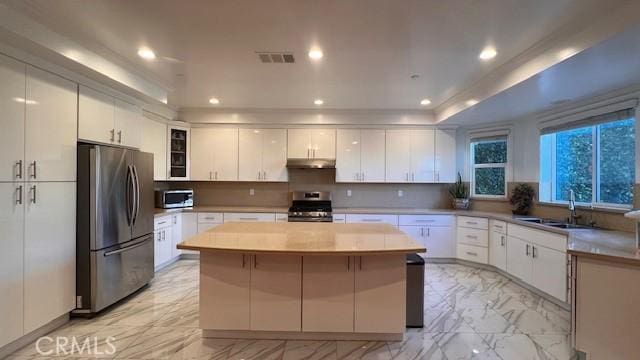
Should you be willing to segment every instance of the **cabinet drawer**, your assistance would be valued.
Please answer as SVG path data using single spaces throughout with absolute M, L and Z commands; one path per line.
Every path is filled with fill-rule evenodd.
M 198 213 L 198 223 L 222 223 L 223 221 L 223 214 L 221 213 Z
M 486 218 L 471 217 L 463 216 L 458 216 L 457 221 L 458 226 L 467 227 L 467 228 L 484 229 L 488 229 L 488 219 Z
M 276 222 L 288 222 L 288 214 L 286 213 L 276 213 Z
M 384 223 L 389 224 L 394 226 L 398 226 L 398 215 L 378 214 L 346 214 L 346 223 Z
M 457 246 L 457 257 L 460 259 L 486 264 L 488 263 L 488 249 L 484 247 L 474 246 L 475 245 L 460 244 L 460 242 Z
M 457 244 L 465 244 L 486 247 L 488 247 L 488 230 L 470 229 L 472 228 L 457 227 Z
M 172 220 L 171 216 L 167 215 L 167 216 L 156 217 L 154 220 L 154 229 L 156 230 L 162 228 L 168 227 L 172 225 Z
M 533 244 L 564 252 L 566 252 L 567 246 L 567 236 L 541 230 L 535 229 L 513 224 L 508 224 L 507 231 L 509 236 L 512 236 L 532 243 Z
M 450 215 L 399 215 L 399 225 L 405 225 L 412 226 L 410 225 L 423 226 L 453 226 L 454 222 L 454 216 Z
M 275 213 L 224 213 L 224 222 L 275 222 Z
M 346 221 L 346 215 L 344 214 L 333 214 L 333 223 L 345 223 Z
M 490 220 L 490 228 L 491 230 L 502 234 L 506 234 L 507 232 L 507 226 L 506 222 L 498 220 Z

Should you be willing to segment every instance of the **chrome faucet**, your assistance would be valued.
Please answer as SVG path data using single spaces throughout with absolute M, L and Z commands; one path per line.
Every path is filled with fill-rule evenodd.
M 569 201 L 568 208 L 570 213 L 569 214 L 568 223 L 571 224 L 576 225 L 576 221 L 582 216 L 580 216 L 576 214 L 575 195 L 574 191 L 571 188 L 569 191 Z

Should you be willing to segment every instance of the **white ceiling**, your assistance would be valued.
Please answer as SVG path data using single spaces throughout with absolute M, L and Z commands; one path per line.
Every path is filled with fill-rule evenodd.
M 169 105 L 176 108 L 209 106 L 208 99 L 214 96 L 222 101 L 221 108 L 313 108 L 312 99 L 323 98 L 327 109 L 420 109 L 419 99 L 430 98 L 434 108 L 497 68 L 501 64 L 551 36 L 556 31 L 577 18 L 588 18 L 625 0 L 345 0 L 273 0 L 267 1 L 223 0 L 91 0 L 2 0 L 10 7 L 99 54 L 125 63 L 146 76 L 170 87 Z M 297 64 L 261 64 L 254 51 L 293 51 Z M 477 55 L 486 45 L 494 45 L 500 54 L 490 63 L 479 62 Z M 155 50 L 159 58 L 152 62 L 141 60 L 136 53 L 140 46 L 147 46 Z M 312 63 L 305 54 L 313 45 L 321 47 L 326 56 L 320 63 Z M 420 74 L 419 80 L 410 79 L 411 74 Z
M 583 100 L 595 97 L 640 84 L 640 24 L 547 69 L 528 79 L 478 104 L 447 119 L 446 124 L 470 126 L 521 119 L 538 112 L 577 103 Z

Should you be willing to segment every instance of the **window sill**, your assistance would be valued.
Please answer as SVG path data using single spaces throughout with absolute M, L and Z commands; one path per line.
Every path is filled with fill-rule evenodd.
M 498 196 L 494 197 L 486 196 L 488 197 L 478 196 L 474 196 L 469 198 L 474 201 L 488 201 L 503 202 L 507 202 L 509 201 L 507 197 Z
M 632 210 L 632 207 L 614 207 L 594 206 L 593 211 L 599 212 L 603 212 L 619 214 L 623 214 L 628 212 Z M 535 203 L 538 205 L 557 207 L 567 208 L 569 204 L 549 202 L 539 201 Z M 576 204 L 576 208 L 579 210 L 583 210 L 590 211 L 592 208 L 589 206 L 587 206 Z

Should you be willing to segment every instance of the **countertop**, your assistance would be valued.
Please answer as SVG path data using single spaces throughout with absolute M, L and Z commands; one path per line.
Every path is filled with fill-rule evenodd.
M 208 251 L 220 251 L 250 253 L 261 253 L 301 255 L 335 255 L 400 254 L 422 252 L 426 250 L 423 246 L 400 230 L 388 224 L 347 224 L 325 223 L 226 223 L 195 236 L 179 244 L 177 248 L 185 250 Z
M 568 239 L 567 245 L 568 253 L 578 256 L 588 256 L 610 261 L 636 262 L 640 265 L 640 251 L 636 247 L 635 233 L 594 228 L 578 229 L 560 229 L 516 219 L 512 214 L 500 213 L 446 209 L 411 208 L 347 208 L 333 207 L 334 214 L 387 214 L 410 215 L 422 214 L 427 215 L 452 215 L 482 217 L 504 221 L 545 231 L 566 235 Z M 258 212 L 285 213 L 289 210 L 284 207 L 211 206 L 199 206 L 194 208 L 176 209 L 156 209 L 156 214 L 161 215 L 176 212 Z

